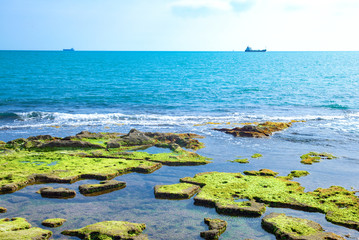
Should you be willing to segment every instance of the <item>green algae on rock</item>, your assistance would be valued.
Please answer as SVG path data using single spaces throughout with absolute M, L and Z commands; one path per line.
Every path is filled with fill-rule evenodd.
M 78 237 L 82 239 L 92 240 L 99 239 L 97 240 L 104 239 L 108 240 L 112 239 L 137 240 L 143 239 L 147 239 L 147 235 L 142 234 L 142 232 L 147 226 L 143 223 L 135 223 L 119 221 L 107 221 L 103 222 L 99 222 L 85 227 L 80 229 L 70 230 L 66 230 L 60 233 L 65 235 Z
M 278 172 L 275 172 L 269 169 L 261 169 L 258 171 L 244 171 L 243 173 L 246 175 L 263 176 L 274 176 L 278 175 Z
M 186 199 L 190 198 L 197 193 L 200 189 L 201 188 L 197 185 L 186 183 L 177 183 L 179 184 L 167 185 L 156 185 L 154 189 L 154 193 L 156 198 L 169 199 Z
M 252 155 L 251 158 L 259 158 L 263 157 L 263 155 L 258 153 L 256 153 Z
M 47 219 L 42 222 L 42 225 L 47 227 L 54 228 L 62 226 L 67 220 L 62 218 L 53 218 L 51 219 Z
M 316 162 L 320 162 L 321 159 L 332 159 L 337 158 L 333 155 L 328 153 L 322 152 L 323 153 L 314 152 L 310 152 L 306 154 L 305 154 L 300 157 L 301 159 L 301 163 L 305 164 L 309 164 L 310 165 Z
M 7 212 L 7 209 L 3 207 L 0 207 L 0 213 L 4 213 Z
M 271 207 L 286 207 L 305 211 L 318 212 L 326 214 L 326 219 L 330 222 L 359 230 L 359 200 L 354 191 L 350 191 L 338 186 L 333 186 L 327 189 L 319 188 L 312 192 L 304 192 L 304 188 L 297 182 L 291 181 L 283 177 L 267 176 L 258 174 L 245 176 L 239 173 L 208 172 L 196 174 L 193 178 L 187 177 L 180 179 L 181 182 L 185 182 L 201 186 L 201 190 L 194 198 L 195 204 L 204 206 L 215 207 L 217 212 L 230 215 L 244 215 L 259 216 L 265 212 L 265 203 Z
M 97 195 L 102 192 L 112 190 L 118 190 L 126 187 L 126 182 L 113 180 L 105 180 L 107 181 L 102 181 L 98 184 L 84 184 L 79 186 L 79 190 L 81 194 L 88 195 L 94 194 L 95 193 Z
M 290 180 L 290 179 L 297 178 L 309 175 L 310 173 L 308 171 L 302 170 L 294 170 L 292 171 L 288 174 L 286 178 Z
M 272 135 L 275 132 L 283 130 L 291 126 L 293 122 L 298 122 L 293 120 L 294 121 L 288 122 L 272 122 L 266 121 L 268 122 L 261 123 L 254 125 L 246 125 L 243 127 L 237 127 L 232 129 L 224 128 L 219 129 L 217 128 L 212 129 L 215 130 L 227 133 L 232 135 L 236 137 L 250 137 L 259 138 L 268 137 Z
M 209 230 L 207 231 L 201 232 L 200 235 L 201 237 L 206 239 L 207 240 L 213 240 L 218 239 L 221 234 L 225 232 L 227 226 L 227 222 L 223 220 L 219 219 L 204 218 L 204 222 L 209 226 Z
M 306 219 L 296 218 L 282 214 L 276 213 L 272 213 L 262 218 L 262 227 L 267 231 L 274 234 L 278 239 L 299 240 L 325 240 L 329 239 L 334 240 L 343 240 L 346 239 L 333 233 L 328 232 L 324 232 L 324 231 L 320 224 Z
M 245 159 L 241 159 L 229 160 L 229 162 L 231 162 L 236 163 L 234 162 L 239 163 L 243 163 L 241 164 L 249 163 L 248 158 L 243 158 Z
M 0 239 L 5 240 L 35 240 L 33 239 L 40 240 L 44 240 L 48 239 L 52 236 L 52 232 L 50 231 L 39 228 L 34 227 L 32 228 L 30 223 L 27 222 L 26 219 L 22 218 L 13 218 L 11 219 L 7 218 L 3 218 L 5 219 L 0 219 Z
M 74 136 L 66 137 L 61 139 L 45 135 L 13 140 L 1 146 L 3 153 L 0 159 L 0 194 L 14 192 L 30 184 L 43 183 L 72 183 L 82 179 L 89 179 L 106 180 L 111 179 L 119 175 L 132 172 L 149 173 L 161 168 L 162 164 L 171 165 L 197 165 L 209 163 L 208 159 L 193 152 L 185 151 L 182 147 L 197 149 L 203 147 L 203 144 L 194 139 L 201 136 L 193 134 L 145 133 L 132 129 L 128 135 L 122 135 L 118 133 L 98 133 L 82 132 Z M 144 152 L 125 152 L 154 145 L 172 149 L 172 152 L 168 153 L 151 154 Z M 107 148 L 106 146 L 109 141 L 121 141 L 120 148 Z M 151 145 L 149 145 L 148 139 L 150 139 Z M 137 144 L 147 144 L 145 145 L 134 145 Z

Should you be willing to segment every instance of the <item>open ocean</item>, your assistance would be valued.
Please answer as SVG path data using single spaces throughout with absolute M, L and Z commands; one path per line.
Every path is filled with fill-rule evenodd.
M 34 193 L 40 186 L 34 185 L 12 194 L 0 195 L 0 205 L 12 210 L 0 217 L 25 217 L 35 226 L 41 226 L 41 221 L 48 217 L 61 217 L 69 219 L 64 227 L 75 228 L 98 221 L 111 220 L 122 220 L 146 223 L 150 239 L 200 239 L 199 232 L 206 230 L 203 217 L 224 218 L 230 225 L 220 239 L 276 239 L 260 227 L 260 218 L 219 216 L 213 208 L 206 208 L 193 205 L 193 199 L 180 201 L 156 200 L 152 192 L 155 185 L 177 183 L 179 178 L 207 171 L 238 172 L 268 168 L 286 176 L 291 170 L 306 170 L 310 172 L 309 176 L 297 179 L 307 190 L 338 185 L 359 191 L 359 52 L 277 52 L 255 53 L 233 52 L 95 52 L 77 51 L 73 52 L 45 51 L 0 51 L 0 140 L 5 141 L 42 134 L 64 137 L 86 130 L 97 132 L 119 132 L 126 133 L 132 128 L 144 131 L 177 132 L 190 132 L 203 135 L 206 147 L 197 153 L 214 159 L 212 164 L 190 167 L 164 167 L 149 175 L 133 173 L 115 178 L 128 182 L 125 189 L 97 197 L 86 197 L 79 195 L 73 200 L 55 200 L 43 199 Z M 267 139 L 237 138 L 220 132 L 212 131 L 213 127 L 235 127 L 237 123 L 268 121 L 305 120 Z M 326 222 L 323 214 L 284 209 L 268 208 L 267 212 L 282 212 L 317 221 L 327 230 L 342 234 L 350 234 L 352 239 L 359 239 L 359 232 Z M 309 165 L 300 164 L 300 156 L 310 151 L 330 152 L 339 158 Z M 250 164 L 236 164 L 227 162 L 239 156 L 247 157 L 260 152 L 264 158 L 251 160 Z M 53 229 L 55 239 L 77 239 L 61 235 L 61 229 Z M 75 189 L 88 180 L 66 186 Z M 220 123 L 215 125 L 206 122 Z

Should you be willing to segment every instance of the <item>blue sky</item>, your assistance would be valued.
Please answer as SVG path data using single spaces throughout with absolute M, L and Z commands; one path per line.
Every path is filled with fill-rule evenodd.
M 359 22 L 359 0 L 150 0 L 7 0 L 0 0 L 0 50 L 56 50 L 73 47 L 78 50 L 149 50 L 180 51 L 184 50 L 211 51 L 243 51 L 247 45 L 257 48 L 267 48 L 274 51 L 349 50 L 359 50 L 359 34 L 356 27 Z

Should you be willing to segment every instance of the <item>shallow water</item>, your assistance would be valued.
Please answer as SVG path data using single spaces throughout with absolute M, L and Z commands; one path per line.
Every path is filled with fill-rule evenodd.
M 115 179 L 128 182 L 126 188 L 100 196 L 86 197 L 78 193 L 74 199 L 46 199 L 35 193 L 42 185 L 33 185 L 12 194 L 0 195 L 0 205 L 9 211 L 0 217 L 26 217 L 32 225 L 41 227 L 41 221 L 47 218 L 60 217 L 69 219 L 61 228 L 52 229 L 55 239 L 75 239 L 60 234 L 61 230 L 77 228 L 100 221 L 119 220 L 146 223 L 150 239 L 200 239 L 199 233 L 208 229 L 203 222 L 204 217 L 220 218 L 228 221 L 228 228 L 220 239 L 276 239 L 260 227 L 261 218 L 232 217 L 217 214 L 214 209 L 193 205 L 193 199 L 176 201 L 154 199 L 153 189 L 155 185 L 177 183 L 180 178 L 208 171 L 238 172 L 268 168 L 286 176 L 291 170 L 307 170 L 311 175 L 297 179 L 308 191 L 338 185 L 351 189 L 359 190 L 358 174 L 359 170 L 359 98 L 357 93 L 359 88 L 359 53 L 327 52 L 246 54 L 229 52 L 225 53 L 117 52 L 0 52 L 0 140 L 7 141 L 17 138 L 43 134 L 64 137 L 86 130 L 97 132 L 118 132 L 127 133 L 132 127 L 144 131 L 175 132 L 190 132 L 202 135 L 206 147 L 197 151 L 201 155 L 212 158 L 213 163 L 201 166 L 177 167 L 164 166 L 152 174 L 133 173 L 120 176 Z M 236 127 L 236 123 L 262 121 L 289 121 L 293 119 L 306 121 L 294 123 L 293 126 L 266 139 L 238 138 L 211 129 L 215 127 Z M 359 232 L 326 222 L 323 214 L 269 207 L 265 213 L 280 212 L 317 221 L 327 230 L 343 235 L 350 233 L 353 239 L 359 239 Z M 339 157 L 310 165 L 300 164 L 300 156 L 310 151 L 329 152 Z M 68 185 L 46 184 L 52 186 L 63 186 L 78 190 L 78 185 L 98 181 L 87 180 Z M 228 162 L 239 157 L 249 159 L 250 163 L 242 164 Z M 261 153 L 264 157 L 255 159 L 249 158 L 255 153 Z M 151 153 L 164 150 L 153 148 Z M 212 125 L 205 122 L 222 123 Z

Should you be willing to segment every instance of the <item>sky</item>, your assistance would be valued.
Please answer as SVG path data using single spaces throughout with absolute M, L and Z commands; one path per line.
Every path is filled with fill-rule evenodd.
M 359 51 L 359 0 L 30 0 L 0 0 L 0 50 L 60 50 L 64 48 L 74 48 L 78 50 L 170 51 L 243 51 L 248 45 L 257 50 L 266 48 L 270 51 Z

